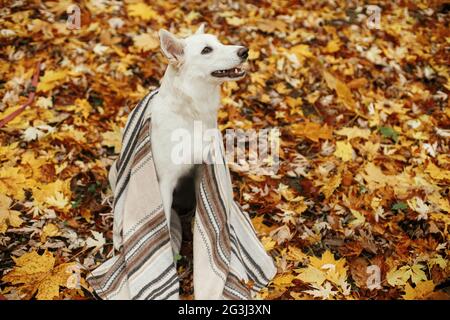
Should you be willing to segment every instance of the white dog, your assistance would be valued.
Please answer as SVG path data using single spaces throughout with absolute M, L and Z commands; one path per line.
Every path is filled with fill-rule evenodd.
M 176 164 L 171 156 L 176 143 L 171 137 L 174 130 L 183 129 L 190 133 L 191 139 L 199 139 L 194 136 L 194 122 L 201 121 L 203 130 L 217 129 L 217 115 L 220 99 L 220 85 L 225 81 L 242 79 L 246 73 L 242 65 L 248 57 L 248 49 L 242 46 L 222 45 L 214 35 L 204 34 L 204 25 L 202 25 L 195 34 L 183 39 L 178 38 L 168 31 L 161 29 L 159 33 L 162 52 L 168 58 L 169 62 L 158 93 L 152 100 L 150 107 L 152 127 L 151 136 L 153 156 L 158 178 L 165 213 L 169 225 L 179 222 L 177 215 L 172 213 L 172 207 L 179 213 L 192 211 L 195 206 L 195 192 L 198 186 L 200 173 L 198 165 L 194 165 L 194 159 L 202 159 L 202 150 L 192 147 L 190 157 L 191 163 Z M 202 141 L 193 140 L 191 146 L 202 145 Z M 176 252 L 180 249 L 174 248 Z

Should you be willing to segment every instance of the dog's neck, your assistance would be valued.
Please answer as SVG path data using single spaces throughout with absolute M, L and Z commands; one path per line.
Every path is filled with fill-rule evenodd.
M 159 93 L 173 103 L 166 107 L 174 108 L 178 112 L 186 115 L 195 120 L 206 120 L 215 122 L 217 118 L 217 113 L 219 108 L 220 96 L 220 85 L 216 84 L 210 83 L 202 79 L 188 77 L 183 73 L 176 70 L 173 66 L 169 65 L 161 82 Z

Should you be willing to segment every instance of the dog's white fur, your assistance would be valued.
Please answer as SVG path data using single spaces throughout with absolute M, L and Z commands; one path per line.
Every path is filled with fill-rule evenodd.
M 193 164 L 176 164 L 172 161 L 171 154 L 176 142 L 171 139 L 172 132 L 177 129 L 184 129 L 191 133 L 190 137 L 194 138 L 194 121 L 201 121 L 204 130 L 217 128 L 217 115 L 220 99 L 220 85 L 226 80 L 236 80 L 244 76 L 231 78 L 225 77 L 214 77 L 211 73 L 218 70 L 231 69 L 241 65 L 245 59 L 238 56 L 238 51 L 243 46 L 223 45 L 214 35 L 204 34 L 204 26 L 202 25 L 195 34 L 183 39 L 179 39 L 169 32 L 163 29 L 159 32 L 162 51 L 169 61 L 165 74 L 161 82 L 159 93 L 152 99 L 150 108 L 152 125 L 151 139 L 153 155 L 159 183 L 165 213 L 169 227 L 178 217 L 172 212 L 173 192 L 180 178 L 191 172 L 194 166 Z M 202 50 L 207 46 L 213 49 L 209 54 L 202 54 Z M 192 150 L 192 158 L 201 159 L 202 155 L 195 155 L 196 150 Z M 201 143 L 200 141 L 192 141 L 192 144 Z M 197 188 L 199 182 L 197 178 L 195 186 Z M 176 253 L 179 248 L 173 248 Z M 199 177 L 199 171 L 195 175 Z

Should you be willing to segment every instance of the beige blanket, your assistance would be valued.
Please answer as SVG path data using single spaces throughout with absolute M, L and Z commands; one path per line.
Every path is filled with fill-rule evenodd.
M 179 225 L 168 227 L 163 210 L 159 187 L 151 150 L 151 124 L 150 115 L 147 111 L 152 98 L 158 91 L 154 91 L 146 96 L 130 114 L 124 132 L 120 156 L 112 166 L 109 178 L 114 194 L 114 245 L 118 253 L 95 269 L 87 279 L 99 296 L 104 299 L 179 299 L 179 282 L 171 242 L 179 242 L 181 231 Z M 276 269 L 272 260 L 259 241 L 247 213 L 243 212 L 233 198 L 231 180 L 227 165 L 223 164 L 205 164 L 195 213 L 193 235 L 194 294 L 196 299 L 250 299 L 255 292 L 266 286 L 276 273 Z M 220 141 L 219 152 L 224 162 L 223 145 Z

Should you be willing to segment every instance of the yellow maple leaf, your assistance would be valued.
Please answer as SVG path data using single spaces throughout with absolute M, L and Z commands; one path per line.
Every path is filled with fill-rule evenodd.
M 342 44 L 342 42 L 337 38 L 328 42 L 326 47 L 325 48 L 325 52 L 329 53 L 333 53 L 339 51 L 340 48 Z
M 114 151 L 115 153 L 119 153 L 121 148 L 122 140 L 121 142 L 122 136 L 122 132 L 121 127 L 115 124 L 112 124 L 112 130 L 110 131 L 104 132 L 101 134 L 103 139 L 102 141 L 102 145 L 109 147 L 114 147 Z
M 431 269 L 434 265 L 438 265 L 441 269 L 445 270 L 448 264 L 448 260 L 444 259 L 441 255 L 437 254 L 436 255 L 428 260 L 429 269 Z
M 5 233 L 9 225 L 10 226 L 15 227 L 19 227 L 22 225 L 23 221 L 20 217 L 20 212 L 15 210 L 11 210 L 9 209 L 11 205 L 12 201 L 10 198 L 5 195 L 0 193 L 0 234 Z
M 270 251 L 274 249 L 276 244 L 276 240 L 275 242 L 271 237 L 263 237 L 261 240 L 261 242 L 263 245 L 266 251 Z
M 321 258 L 313 257 L 310 258 L 310 265 L 306 268 L 295 270 L 299 272 L 298 279 L 316 285 L 321 285 L 326 279 L 338 286 L 341 286 L 345 281 L 347 277 L 347 270 L 345 257 L 335 261 L 334 255 L 328 250 L 322 254 Z
M 61 0 L 59 1 L 49 1 L 47 5 L 49 6 L 50 10 L 50 11 L 55 12 L 58 14 L 60 14 L 64 12 L 67 12 L 67 10 L 69 7 L 69 6 L 73 5 L 73 1 L 71 0 Z
M 353 228 L 355 228 L 361 226 L 365 223 L 365 216 L 358 211 L 353 209 L 351 209 L 351 214 L 356 218 L 350 222 L 349 225 L 350 226 Z
M 340 171 L 338 174 L 334 175 L 321 187 L 320 192 L 322 192 L 324 195 L 326 199 L 328 199 L 340 185 L 342 181 L 342 176 Z
M 63 81 L 67 76 L 67 70 L 59 70 L 55 71 L 51 70 L 47 70 L 43 76 L 41 76 L 37 87 L 37 91 L 47 92 L 51 90 Z
M 303 136 L 315 142 L 319 142 L 319 139 L 330 140 L 332 139 L 332 129 L 327 126 L 327 124 L 323 125 L 323 124 L 307 121 L 305 122 L 292 124 L 290 127 L 292 133 L 295 135 Z
M 74 111 L 77 113 L 81 113 L 84 119 L 88 118 L 93 109 L 91 105 L 88 100 L 84 99 L 81 99 L 77 98 L 74 103 L 73 105 L 65 106 L 65 111 Z
M 0 160 L 10 160 L 14 158 L 15 157 L 18 150 L 17 147 L 19 144 L 19 142 L 15 142 L 8 145 L 0 146 Z
M 444 211 L 448 213 L 450 213 L 450 205 L 449 200 L 443 197 L 437 191 L 427 196 L 429 201 L 435 204 L 439 208 Z
M 321 94 L 319 90 L 315 91 L 311 93 L 310 93 L 306 96 L 306 100 L 311 104 L 313 105 L 313 104 L 317 101 Z
M 53 138 L 63 140 L 68 139 L 72 139 L 80 143 L 86 143 L 86 132 L 78 130 L 72 126 L 66 126 L 68 127 L 63 127 L 65 131 L 57 131 L 57 132 L 53 134 Z
M 32 191 L 35 202 L 37 206 L 44 208 L 48 204 L 54 205 L 59 208 L 61 205 L 66 204 L 68 197 L 71 193 L 70 188 L 70 179 L 62 180 L 58 179 L 55 182 L 37 185 Z
M 258 19 L 256 25 L 259 30 L 270 33 L 276 31 L 277 29 L 281 31 L 286 31 L 287 26 L 285 22 L 280 20 L 268 19 Z
M 450 171 L 442 169 L 436 166 L 434 163 L 430 162 L 429 162 L 425 170 L 425 172 L 429 174 L 433 179 L 438 180 L 450 180 Z
M 428 294 L 432 293 L 435 287 L 435 286 L 432 280 L 426 280 L 428 281 L 424 281 L 418 282 L 414 288 L 407 283 L 405 287 L 405 293 L 402 297 L 406 300 L 415 300 L 424 299 Z
M 72 274 L 68 270 L 77 264 L 75 263 L 65 263 L 55 267 L 55 259 L 51 252 L 46 251 L 41 255 L 34 251 L 23 255 L 18 258 L 13 258 L 16 265 L 13 270 L 6 274 L 2 279 L 3 282 L 8 282 L 14 285 L 20 285 L 17 289 L 29 299 L 37 292 L 36 298 L 39 300 L 51 300 L 59 296 L 59 287 L 66 286 L 68 277 Z
M 290 108 L 290 114 L 292 115 L 297 114 L 301 116 L 303 116 L 303 112 L 301 108 L 303 101 L 301 97 L 297 98 L 293 98 L 289 96 L 285 98 L 286 105 L 287 104 Z
M 288 247 L 287 258 L 288 260 L 300 262 L 307 259 L 307 255 L 300 250 L 299 248 L 289 245 Z
M 400 286 L 405 285 L 405 283 L 409 280 L 410 276 L 410 272 L 408 266 L 404 266 L 400 268 L 395 267 L 388 271 L 386 275 L 386 279 L 388 283 L 392 286 Z
M 323 286 L 314 284 L 312 284 L 313 289 L 311 290 L 307 290 L 303 291 L 303 292 L 311 295 L 316 298 L 321 298 L 324 300 L 328 300 L 333 298 L 338 292 L 333 290 L 332 285 L 328 282 L 326 282 Z
M 263 223 L 264 218 L 261 214 L 260 216 L 256 216 L 253 218 L 252 219 L 252 224 L 256 230 L 259 236 L 260 235 L 266 235 L 268 234 L 275 229 L 276 229 L 277 226 L 275 225 L 269 227 Z
M 280 183 L 277 190 L 282 196 L 285 200 L 290 201 L 298 201 L 302 199 L 300 198 L 295 196 L 295 195 L 294 191 L 289 188 L 289 186 L 285 185 L 282 183 Z
M 326 276 L 324 272 L 314 267 L 309 267 L 305 269 L 302 269 L 297 277 L 301 280 L 308 283 L 320 285 L 326 280 Z
M 134 46 L 140 51 L 142 52 L 149 51 L 156 49 L 159 47 L 159 40 L 155 35 L 147 33 L 142 33 L 144 34 L 137 35 L 133 37 Z
M 415 264 L 410 267 L 411 273 L 411 279 L 414 284 L 418 284 L 419 282 L 427 280 L 427 278 L 425 272 L 422 270 L 426 267 L 420 264 Z
M 411 266 L 407 265 L 397 269 L 397 267 L 392 268 L 391 270 L 387 272 L 386 277 L 387 282 L 392 286 L 402 286 L 406 284 L 409 279 L 416 284 L 427 279 L 425 272 L 423 270 L 424 266 L 420 264 L 416 264 Z
M 359 138 L 368 139 L 370 135 L 371 131 L 368 129 L 363 129 L 356 127 L 345 127 L 341 129 L 334 132 L 337 133 L 335 134 L 346 136 L 350 140 L 355 138 Z
M 50 206 L 57 207 L 55 208 L 63 209 L 67 207 L 69 202 L 69 201 L 62 192 L 58 191 L 53 195 L 48 197 L 47 197 L 45 201 Z
M 41 237 L 41 241 L 44 242 L 46 241 L 47 237 L 54 237 L 59 235 L 60 233 L 59 228 L 55 225 L 51 223 L 48 223 L 43 227 Z
M 245 22 L 245 20 L 237 17 L 226 17 L 226 20 L 227 24 L 234 26 L 240 26 L 244 24 Z
M 299 60 L 303 60 L 305 56 L 307 58 L 313 57 L 313 55 L 309 48 L 309 46 L 304 44 L 300 44 L 290 48 L 290 52 L 295 54 Z
M 390 184 L 395 185 L 394 180 L 395 182 L 395 176 L 389 176 L 384 174 L 379 167 L 378 167 L 371 162 L 368 162 L 364 168 L 365 172 L 361 174 L 364 179 L 367 183 L 368 188 L 372 190 L 383 187 Z
M 281 82 L 275 85 L 275 89 L 280 95 L 284 95 L 288 94 L 291 90 L 287 87 L 285 83 Z
M 378 151 L 381 145 L 380 143 L 374 143 L 371 141 L 367 141 L 361 146 L 360 144 L 360 148 L 359 150 L 362 154 L 367 156 L 368 160 L 372 160 L 374 158 Z
M 29 149 L 22 154 L 21 159 L 21 163 L 25 165 L 24 168 L 24 172 L 27 176 L 31 176 L 34 180 L 41 178 L 42 176 L 42 172 L 40 169 L 41 166 L 48 163 L 48 159 L 44 157 L 39 157 L 39 156 L 33 149 Z M 27 188 L 28 187 L 32 186 L 28 183 L 27 184 Z
M 349 161 L 353 159 L 353 149 L 351 144 L 347 141 L 337 141 L 336 144 L 336 149 L 334 153 L 335 156 L 340 158 L 345 162 Z
M 335 271 L 339 274 L 343 276 L 346 275 L 347 270 L 346 266 L 346 262 L 345 258 L 342 258 L 338 260 L 335 260 L 333 253 L 330 252 L 332 251 L 326 250 L 322 255 L 320 259 L 316 257 L 311 257 L 311 265 L 317 268 L 322 269 L 323 269 L 325 265 L 334 265 L 335 267 Z
M 324 70 L 323 73 L 324 78 L 329 88 L 336 91 L 338 97 L 346 107 L 350 110 L 355 112 L 356 108 L 356 103 L 353 98 L 351 91 L 346 84 L 338 79 L 329 72 Z
M 248 59 L 251 60 L 253 60 L 258 59 L 260 55 L 260 51 L 258 50 L 251 49 L 250 48 L 249 53 Z
M 450 156 L 446 154 L 441 154 L 436 157 L 438 164 L 443 166 L 446 165 L 450 165 Z M 450 116 L 450 111 L 449 113 L 449 118 Z
M 23 189 L 27 184 L 27 180 L 25 176 L 18 167 L 4 167 L 0 169 L 0 194 L 5 194 L 13 197 L 19 200 L 24 200 L 24 193 Z
M 290 274 L 283 274 L 281 275 L 277 275 L 273 280 L 273 284 L 275 284 L 277 286 L 293 286 L 292 281 L 296 278 L 294 275 Z
M 261 86 L 265 86 L 268 76 L 266 73 L 260 72 L 252 72 L 250 75 L 251 82 L 253 83 L 257 83 L 261 85 Z M 270 97 L 269 100 L 270 102 Z
M 127 9 L 129 17 L 130 16 L 134 17 L 138 17 L 146 21 L 148 21 L 157 17 L 158 17 L 158 13 L 155 11 L 148 5 L 144 3 L 140 2 L 141 3 L 136 3 L 128 4 Z

